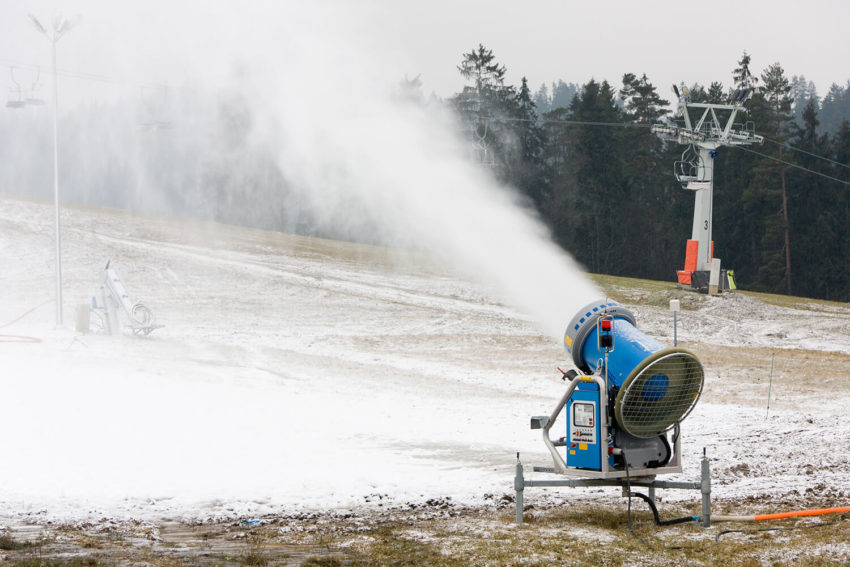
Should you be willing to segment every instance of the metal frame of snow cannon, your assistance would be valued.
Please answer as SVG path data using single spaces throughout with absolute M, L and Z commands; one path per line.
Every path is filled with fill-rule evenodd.
M 534 467 L 535 472 L 552 472 L 562 475 L 578 478 L 596 478 L 603 479 L 626 478 L 626 471 L 612 468 L 609 463 L 609 446 L 605 443 L 598 443 L 601 462 L 601 470 L 597 471 L 584 469 L 570 468 L 557 450 L 556 446 L 567 446 L 567 439 L 553 441 L 549 434 L 550 429 L 566 406 L 579 383 L 583 382 L 594 382 L 600 389 L 600 410 L 602 414 L 602 423 L 605 428 L 610 420 L 607 409 L 609 400 L 607 394 L 606 381 L 598 374 L 591 375 L 577 375 L 570 380 L 567 389 L 550 416 L 536 416 L 532 418 L 532 429 L 542 428 L 542 438 L 553 459 L 553 467 Z M 681 436 L 679 427 L 677 423 L 674 427 L 674 441 L 671 447 L 671 455 L 667 465 L 653 468 L 629 468 L 628 477 L 643 477 L 682 472 L 681 459 Z M 618 454 L 616 448 L 614 454 Z
M 119 320 L 119 311 L 123 311 L 131 323 L 129 327 L 134 334 L 148 335 L 154 330 L 163 326 L 155 324 L 154 312 L 140 302 L 131 302 L 124 286 L 115 269 L 110 267 L 111 260 L 108 260 L 101 275 L 99 289 L 99 302 L 97 296 L 92 298 L 92 309 L 100 318 L 103 323 L 105 333 L 112 335 L 121 335 L 121 326 Z
M 691 411 L 702 391 L 703 369 L 695 355 L 686 349 L 670 348 L 636 330 L 633 314 L 615 302 L 599 301 L 585 306 L 571 321 L 565 334 L 565 347 L 579 371 L 573 370 L 563 373 L 569 381 L 567 389 L 549 416 L 531 417 L 531 429 L 542 429 L 543 440 L 553 460 L 553 467 L 533 467 L 534 472 L 558 474 L 559 480 L 526 481 L 518 453 L 515 480 L 517 523 L 522 523 L 524 488 L 532 487 L 620 486 L 626 497 L 632 485 L 648 487 L 649 497 L 654 504 L 656 488 L 701 490 L 702 496 L 702 525 L 710 526 L 710 469 L 707 457 L 703 456 L 700 482 L 655 481 L 655 475 L 682 473 L 680 421 Z M 556 441 L 551 439 L 550 430 L 566 407 L 566 436 Z M 667 459 L 649 460 L 646 453 L 655 451 L 658 441 L 661 436 L 666 447 Z M 622 335 L 620 339 L 621 351 L 615 353 L 614 326 Z M 667 441 L 667 434 L 673 430 L 672 448 Z M 566 460 L 556 447 L 565 447 Z

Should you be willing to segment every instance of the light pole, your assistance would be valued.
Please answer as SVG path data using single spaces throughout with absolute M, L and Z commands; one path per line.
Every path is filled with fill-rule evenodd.
M 47 30 L 33 14 L 28 15 L 36 30 L 43 34 L 51 42 L 52 48 L 53 78 L 53 136 L 54 182 L 55 230 L 55 251 L 56 261 L 55 265 L 56 283 L 56 325 L 63 325 L 62 288 L 60 220 L 59 192 L 58 137 L 58 88 L 56 58 L 56 44 L 63 35 L 76 25 L 77 19 L 69 20 L 60 16 L 54 17 L 52 33 Z

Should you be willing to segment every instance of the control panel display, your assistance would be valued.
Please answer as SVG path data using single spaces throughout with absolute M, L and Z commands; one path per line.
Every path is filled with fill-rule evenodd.
M 572 414 L 571 418 L 570 439 L 570 443 L 577 443 L 596 444 L 596 403 L 592 401 L 582 401 L 571 403 Z

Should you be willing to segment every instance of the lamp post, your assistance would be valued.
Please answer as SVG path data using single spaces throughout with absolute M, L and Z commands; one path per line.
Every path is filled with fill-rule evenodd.
M 53 29 L 48 31 L 33 14 L 28 15 L 36 30 L 42 34 L 51 42 L 52 48 L 53 80 L 53 143 L 54 177 L 55 234 L 55 245 L 56 303 L 56 324 L 60 326 L 63 324 L 61 253 L 60 221 L 59 188 L 58 141 L 58 88 L 56 58 L 56 44 L 64 34 L 76 25 L 77 20 L 69 20 L 60 16 L 55 17 L 53 21 Z

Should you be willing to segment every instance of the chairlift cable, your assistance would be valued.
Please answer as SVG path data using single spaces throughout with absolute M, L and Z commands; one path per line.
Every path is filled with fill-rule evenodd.
M 535 119 L 521 118 L 495 118 L 494 121 L 513 122 L 529 122 L 558 124 L 577 125 L 590 126 L 613 127 L 627 128 L 632 127 L 643 127 L 648 128 L 652 126 L 651 124 L 641 123 L 617 122 L 584 121 L 568 120 Z
M 835 165 L 850 169 L 850 165 L 844 164 L 823 156 L 818 155 L 796 147 L 789 145 L 787 141 L 783 142 L 766 137 L 764 137 L 765 140 L 781 146 L 788 149 L 808 155 L 828 162 Z
M 60 76 L 84 80 L 88 80 L 114 84 L 129 84 L 139 86 L 165 89 L 167 86 L 165 83 L 145 82 L 130 79 L 92 73 L 81 71 L 74 71 L 58 69 L 55 72 Z M 4 59 L 0 59 L 0 65 L 10 68 L 16 68 L 27 69 L 35 71 L 40 71 L 40 66 L 32 64 L 22 63 Z
M 820 172 L 806 168 L 797 164 L 790 162 L 747 148 L 740 146 L 736 146 L 737 149 L 749 152 L 760 156 L 806 172 L 814 174 L 845 185 L 850 185 L 850 181 L 846 181 L 835 177 L 830 176 Z

